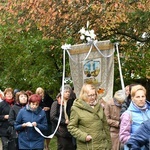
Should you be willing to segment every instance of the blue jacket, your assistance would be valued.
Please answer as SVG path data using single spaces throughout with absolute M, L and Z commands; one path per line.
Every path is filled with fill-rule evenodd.
M 131 102 L 129 108 L 128 106 L 127 112 L 128 110 L 130 114 L 132 119 L 132 123 L 131 134 L 132 136 L 132 132 L 133 133 L 138 129 L 142 122 L 146 121 L 146 120 L 150 119 L 150 103 L 147 101 L 146 100 L 147 106 L 146 110 L 143 110 L 143 111 L 137 108 L 133 103 L 134 102 Z
M 42 131 L 47 130 L 48 125 L 47 124 L 46 114 L 45 113 L 43 109 L 39 107 L 38 108 L 36 111 L 32 111 L 28 108 L 28 104 L 26 107 L 22 108 L 19 112 L 17 116 L 16 121 L 14 125 L 15 128 L 18 133 L 18 137 L 19 149 L 43 149 L 44 147 L 44 137 L 41 136 L 34 128 L 35 127 L 22 127 L 23 122 L 24 123 L 31 122 L 36 122 L 37 124 L 37 128 L 38 128 Z
M 136 132 L 131 136 L 127 143 L 127 146 L 130 147 L 130 150 L 141 150 L 141 147 L 144 146 L 145 146 L 144 150 L 149 150 L 150 142 L 150 119 L 148 120 L 143 122 Z
M 150 119 L 150 104 L 147 100 L 146 104 L 147 102 L 147 109 L 142 111 L 143 110 L 138 109 L 133 103 L 132 100 L 130 104 L 130 105 L 126 111 L 122 114 L 121 119 L 120 130 L 119 137 L 120 135 L 120 140 L 122 143 L 126 143 L 132 134 L 140 127 L 141 123 L 149 119 Z

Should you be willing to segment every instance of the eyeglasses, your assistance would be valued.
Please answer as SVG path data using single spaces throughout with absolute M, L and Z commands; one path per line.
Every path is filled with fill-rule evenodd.
M 96 96 L 96 94 L 92 94 L 90 95 L 86 95 L 90 98 L 91 98 Z

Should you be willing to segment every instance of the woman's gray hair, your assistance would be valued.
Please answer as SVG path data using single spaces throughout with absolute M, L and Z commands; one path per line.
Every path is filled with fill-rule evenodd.
M 118 102 L 124 102 L 125 98 L 126 100 L 125 91 L 123 90 L 119 90 L 115 92 L 114 97 Z
M 65 84 L 67 85 L 64 85 L 64 91 L 69 90 L 71 92 L 72 89 L 70 85 L 69 84 Z M 62 86 L 60 89 L 60 94 L 62 91 Z

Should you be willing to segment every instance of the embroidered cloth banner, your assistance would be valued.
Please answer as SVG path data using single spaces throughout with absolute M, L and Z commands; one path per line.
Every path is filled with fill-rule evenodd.
M 100 92 L 100 96 L 105 100 L 109 100 L 113 95 L 114 72 L 114 53 L 115 49 L 113 44 L 108 40 L 106 41 L 95 41 L 91 43 L 85 44 L 72 45 L 70 49 L 68 50 L 69 52 L 69 61 L 71 73 L 72 81 L 73 79 L 74 89 L 77 96 L 78 97 L 82 86 L 84 82 L 92 83 L 96 85 L 99 90 L 98 91 Z

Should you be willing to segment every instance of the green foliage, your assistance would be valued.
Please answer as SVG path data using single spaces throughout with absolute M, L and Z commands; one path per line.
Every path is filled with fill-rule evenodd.
M 0 25 L 0 57 L 0 81 L 0 85 L 2 89 L 10 86 L 14 88 L 35 90 L 38 86 L 42 86 L 47 90 L 52 90 L 54 96 L 56 94 L 61 84 L 63 64 L 63 58 L 61 46 L 65 43 L 72 44 L 81 43 L 78 32 L 89 20 L 90 24 L 90 28 L 94 29 L 98 40 L 106 40 L 111 39 L 112 42 L 120 42 L 119 48 L 121 55 L 121 60 L 123 76 L 126 84 L 131 83 L 138 78 L 146 80 L 147 70 L 150 70 L 149 64 L 150 52 L 149 48 L 150 46 L 150 30 L 149 25 L 150 13 L 148 0 L 144 1 L 124 1 L 108 1 L 110 0 L 102 1 L 86 1 L 82 2 L 74 1 L 50 1 L 40 0 L 42 1 L 32 0 L 23 1 L 13 0 L 15 1 L 10 1 L 0 4 Z M 117 60 L 115 54 L 115 78 L 114 89 L 120 88 L 120 80 Z M 70 70 L 68 60 L 68 55 L 66 55 L 66 76 L 70 76 Z M 146 38 L 142 38 L 143 32 L 146 32 L 148 36 Z M 131 78 L 131 72 L 134 71 L 134 77 Z M 141 46 L 137 46 L 137 42 L 141 42 Z
M 14 30 L 8 26 L 1 26 L 0 31 L 1 34 L 0 39 L 0 46 L 1 44 L 0 52 L 1 56 L 0 61 L 1 70 L 0 77 L 0 85 L 1 85 L 3 89 L 7 87 L 11 87 L 16 88 L 27 90 L 28 89 L 35 91 L 36 88 L 40 86 L 45 88 L 47 90 L 51 90 L 55 95 L 60 86 L 61 86 L 62 66 L 62 59 L 61 55 L 62 51 L 59 47 L 59 49 L 50 49 L 50 45 L 54 44 L 56 41 L 53 39 L 44 39 L 41 32 L 37 30 L 33 29 L 31 33 L 31 30 L 30 32 L 22 31 L 18 33 Z M 56 42 L 59 44 L 59 41 Z M 52 54 L 55 53 L 55 55 Z

